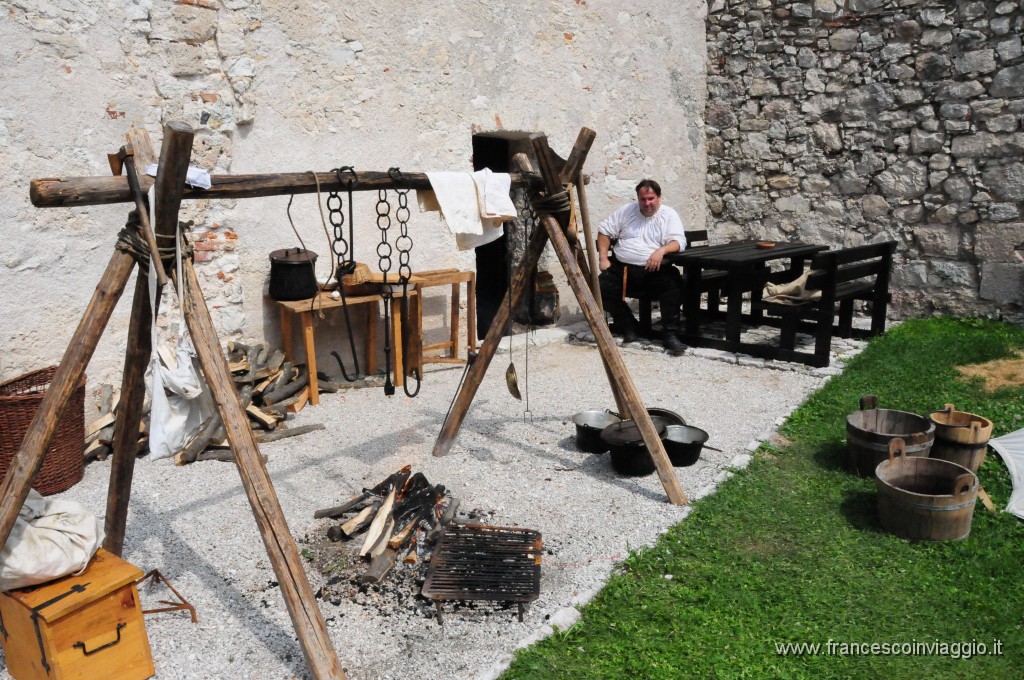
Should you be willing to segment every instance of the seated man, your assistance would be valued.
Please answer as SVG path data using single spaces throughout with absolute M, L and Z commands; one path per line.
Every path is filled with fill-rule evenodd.
M 616 330 L 626 343 L 637 340 L 637 322 L 624 299 L 626 290 L 630 296 L 652 297 L 659 300 L 662 317 L 662 343 L 671 355 L 678 357 L 686 348 L 677 336 L 682 298 L 682 277 L 673 265 L 662 265 L 663 255 L 684 249 L 686 241 L 681 219 L 675 210 L 661 204 L 661 187 L 655 180 L 645 179 L 636 186 L 637 201 L 621 207 L 599 224 L 597 242 L 601 274 L 599 278 L 604 309 L 611 314 Z M 612 240 L 616 240 L 613 257 L 608 255 Z

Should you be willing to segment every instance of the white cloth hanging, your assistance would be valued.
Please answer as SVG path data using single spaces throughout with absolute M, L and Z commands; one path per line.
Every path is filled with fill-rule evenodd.
M 31 488 L 0 555 L 0 592 L 31 586 L 84 570 L 103 541 L 104 535 L 102 522 L 79 503 L 66 500 L 45 498 Z
M 175 241 L 178 288 L 178 335 L 174 351 L 175 365 L 166 367 L 162 365 L 159 355 L 160 340 L 156 322 L 151 324 L 152 349 L 150 369 L 151 407 L 149 448 L 151 460 L 173 456 L 191 440 L 202 425 L 214 412 L 213 398 L 204 379 L 182 315 L 184 299 L 183 292 L 184 282 L 178 233 L 175 229 Z M 149 271 L 149 289 L 151 309 L 156 309 L 157 287 L 155 268 L 151 260 Z M 155 215 L 154 203 L 155 189 L 150 187 L 150 214 Z
M 462 172 L 426 172 L 432 190 L 417 190 L 417 198 L 421 211 L 440 211 L 450 231 L 455 235 L 457 248 L 461 250 L 468 250 L 492 242 L 503 235 L 502 223 L 518 216 L 515 207 L 509 196 L 511 177 L 506 173 L 493 173 L 488 168 L 474 173 Z
M 1024 428 L 1014 432 L 990 440 L 989 445 L 1001 456 L 1009 471 L 1012 483 L 1012 493 L 1006 511 L 1024 520 Z

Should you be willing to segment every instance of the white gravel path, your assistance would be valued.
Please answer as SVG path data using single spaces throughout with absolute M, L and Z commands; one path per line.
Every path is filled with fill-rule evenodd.
M 462 501 L 461 510 L 494 511 L 487 523 L 526 526 L 542 532 L 545 548 L 540 598 L 528 607 L 523 624 L 509 611 L 448 610 L 444 626 L 402 607 L 389 616 L 351 601 L 319 602 L 335 646 L 350 678 L 405 678 L 413 668 L 417 677 L 491 678 L 503 671 L 517 648 L 551 633 L 550 623 L 568 627 L 577 617 L 575 607 L 589 601 L 630 548 L 651 545 L 663 531 L 687 517 L 690 508 L 669 505 L 658 477 L 620 478 L 611 470 L 607 456 L 577 452 L 571 416 L 577 411 L 615 407 L 595 348 L 564 343 L 565 330 L 540 334 L 529 356 L 529 403 L 534 419 L 524 422 L 522 404 L 508 396 L 503 377 L 509 354 L 496 356 L 449 456 L 432 458 L 431 449 L 463 368 L 429 366 L 419 398 L 385 397 L 380 389 L 362 389 L 322 395 L 320 406 L 304 409 L 291 424 L 325 423 L 326 430 L 261 447 L 293 535 L 299 539 L 324 529 L 313 510 L 340 502 L 406 464 L 452 490 Z M 199 611 L 198 625 L 184 613 L 152 615 L 146 621 L 158 678 L 308 678 L 305 662 L 233 464 L 206 461 L 185 467 L 142 459 L 137 463 L 124 557 L 145 570 L 158 568 Z M 675 469 L 683 487 L 692 500 L 712 492 L 732 461 L 743 462 L 750 443 L 764 438 L 826 378 L 806 372 L 740 365 L 689 355 L 673 359 L 660 352 L 631 347 L 622 353 L 646 404 L 672 409 L 711 434 L 710 443 L 724 453 L 706 451 L 696 466 Z M 84 481 L 61 496 L 81 502 L 97 513 L 104 512 L 110 462 L 89 464 Z M 513 354 L 521 382 L 526 372 L 526 357 L 519 348 Z M 324 583 L 320 573 L 309 573 L 315 591 Z

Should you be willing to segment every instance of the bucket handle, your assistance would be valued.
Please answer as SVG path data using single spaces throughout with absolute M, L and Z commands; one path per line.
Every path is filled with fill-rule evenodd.
M 875 395 L 865 395 L 860 398 L 859 406 L 860 404 L 860 410 L 872 410 L 877 408 L 878 401 L 878 397 Z
M 905 441 L 901 438 L 898 437 L 890 440 L 888 454 L 889 452 L 889 460 L 891 466 L 895 463 L 895 457 L 905 458 L 906 450 Z
M 976 442 L 980 435 L 980 431 L 982 427 L 982 423 L 976 420 L 972 420 L 970 427 L 973 441 Z
M 953 497 L 959 497 L 965 495 L 973 488 L 976 478 L 974 474 L 969 471 L 958 476 L 954 482 L 953 493 Z

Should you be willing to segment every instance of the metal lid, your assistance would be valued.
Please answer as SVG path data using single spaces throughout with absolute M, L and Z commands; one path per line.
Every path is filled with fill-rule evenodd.
M 625 420 L 620 422 L 609 425 L 602 430 L 601 435 L 602 440 L 611 445 L 638 445 L 644 442 L 638 426 L 634 420 Z M 663 436 L 667 428 L 667 423 L 665 419 L 659 416 L 652 416 L 651 420 L 659 437 Z
M 287 248 L 274 251 L 270 253 L 269 258 L 273 263 L 302 263 L 315 262 L 318 256 L 315 252 L 302 249 L 303 248 Z

